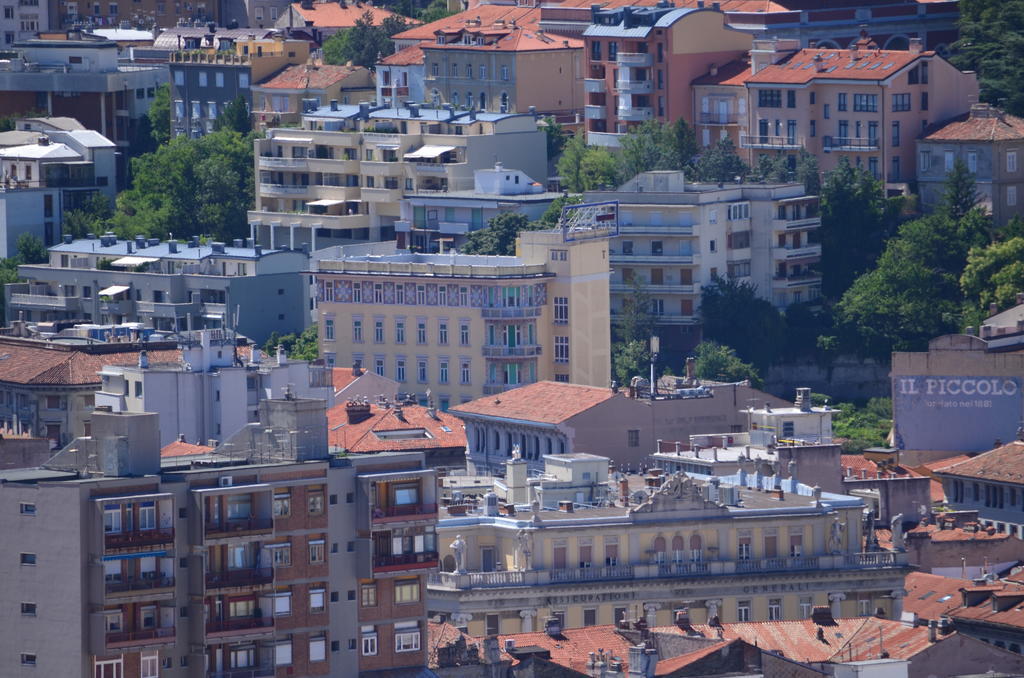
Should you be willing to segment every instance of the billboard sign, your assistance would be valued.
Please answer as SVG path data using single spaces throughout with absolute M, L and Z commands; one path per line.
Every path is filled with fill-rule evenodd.
M 1022 411 L 1021 379 L 1016 377 L 986 376 L 958 376 L 902 375 L 893 377 L 892 393 L 893 397 L 895 444 L 899 449 L 964 451 L 963 452 L 991 450 L 996 439 L 1006 442 L 1016 439 L 1016 432 L 1021 423 Z

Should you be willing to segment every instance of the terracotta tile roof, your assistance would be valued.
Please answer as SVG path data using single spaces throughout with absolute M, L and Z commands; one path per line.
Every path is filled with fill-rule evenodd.
M 813 49 L 807 48 L 799 51 L 777 63 L 765 67 L 757 73 L 750 76 L 745 82 L 753 84 L 804 84 L 817 80 L 862 80 L 871 81 L 884 80 L 920 58 L 933 56 L 935 52 L 922 52 L 864 49 L 858 51 L 859 59 L 851 59 L 853 52 L 847 49 Z
M 1024 441 L 1014 441 L 1007 444 L 964 461 L 943 468 L 938 473 L 945 475 L 1024 484 Z
M 701 649 L 682 654 L 672 658 L 659 660 L 655 668 L 655 676 L 668 676 L 675 672 L 688 666 L 699 660 L 721 651 L 737 642 L 734 640 L 723 640 Z
M 257 85 L 258 88 L 275 89 L 304 89 L 321 90 L 344 80 L 352 75 L 366 69 L 359 67 L 340 65 L 325 65 L 302 64 L 289 66 Z
M 622 660 L 624 674 L 628 669 L 628 659 L 630 642 L 619 633 L 614 625 L 604 625 L 572 629 L 564 629 L 559 637 L 553 637 L 544 632 L 499 635 L 499 647 L 504 648 L 506 639 L 513 639 L 516 647 L 536 646 L 548 650 L 554 663 L 585 673 L 589 653 L 601 649 Z
M 880 632 L 892 659 L 909 659 L 929 646 L 927 626 L 914 627 L 898 621 L 869 617 L 836 619 L 833 624 L 821 626 L 823 633 L 822 640 L 817 639 L 818 625 L 810 619 L 790 621 L 729 623 L 723 625 L 723 639 L 740 639 L 763 650 L 779 652 L 784 656 L 799 662 L 857 661 L 877 658 Z M 716 637 L 717 629 L 703 625 L 693 627 L 707 637 Z M 682 634 L 676 626 L 656 627 L 653 631 Z
M 893 466 L 881 465 L 861 455 L 850 455 L 842 454 L 841 459 L 841 468 L 844 478 L 848 477 L 852 479 L 861 478 L 861 471 L 866 471 L 868 479 L 875 478 L 881 470 L 883 478 L 892 474 L 898 476 L 919 476 L 916 472 L 902 466 Z
M 990 596 L 971 606 L 959 608 L 949 612 L 949 616 L 955 621 L 959 619 L 981 622 L 1024 630 L 1024 587 L 1013 583 L 1001 583 L 990 587 L 964 587 L 969 591 L 991 591 Z
M 948 458 L 934 461 L 922 464 L 917 468 L 922 468 L 926 471 L 938 471 L 948 466 L 971 459 L 972 457 L 968 455 L 958 455 Z
M 398 66 L 420 65 L 424 63 L 424 54 L 422 48 L 423 43 L 410 46 L 400 50 L 382 59 L 379 63 L 383 65 Z
M 108 353 L 92 353 L 66 346 L 48 345 L 44 342 L 28 341 L 0 337 L 0 382 L 15 383 L 29 385 L 59 385 L 68 386 L 100 384 L 98 373 L 104 365 L 129 366 L 138 363 L 138 349 L 130 349 Z M 151 364 L 180 361 L 181 352 L 177 349 L 164 350 L 152 350 L 148 352 Z
M 332 370 L 332 381 L 335 392 L 337 392 L 348 386 L 356 380 L 358 376 L 354 375 L 352 368 L 333 367 Z
M 946 497 L 942 483 L 939 481 L 934 479 L 930 479 L 929 484 L 929 489 L 930 499 L 933 504 L 939 503 L 940 504 L 946 502 Z
M 337 2 L 314 2 L 312 9 L 304 9 L 300 3 L 292 3 L 291 8 L 306 21 L 312 21 L 315 28 L 350 28 L 367 12 L 371 13 L 374 25 L 380 25 L 386 18 L 399 15 L 386 9 L 373 6 L 367 3 L 359 6 L 352 2 L 343 7 Z M 412 19 L 401 17 L 409 23 L 417 23 Z
M 494 40 L 486 40 L 487 44 L 465 44 L 460 41 L 446 44 L 422 43 L 422 50 L 449 50 L 491 52 L 497 51 L 506 52 L 547 51 L 566 49 L 582 49 L 584 44 L 583 40 L 544 33 L 536 30 L 529 30 L 520 26 L 516 26 L 494 31 L 478 31 L 466 30 L 475 34 L 484 34 L 490 36 Z
M 480 398 L 451 408 L 451 412 L 457 415 L 462 413 L 546 423 L 560 423 L 616 396 L 610 389 L 549 381 L 543 381 L 517 388 L 497 395 Z
M 915 613 L 920 619 L 927 620 L 937 619 L 953 608 L 960 607 L 962 600 L 960 589 L 971 585 L 971 580 L 945 577 L 922 572 L 911 572 L 906 577 L 904 587 L 907 591 L 903 600 L 903 607 L 904 611 Z
M 478 644 L 478 640 L 464 633 L 454 626 L 448 623 L 428 622 L 428 640 L 427 653 L 428 659 L 427 664 L 428 668 L 434 669 L 438 668 L 438 648 L 453 644 L 461 638 L 465 639 L 467 646 Z
M 751 74 L 751 68 L 749 58 L 735 60 L 717 68 L 716 75 L 711 75 L 710 72 L 697 78 L 692 81 L 691 85 L 743 86 Z
M 328 411 L 328 441 L 330 446 L 351 452 L 364 454 L 400 450 L 423 450 L 466 447 L 465 427 L 460 420 L 451 414 L 437 410 L 435 419 L 428 414 L 428 408 L 416 405 L 404 405 L 400 408 L 401 420 L 398 407 L 385 408 L 370 404 L 370 417 L 356 423 L 350 423 L 346 409 L 347 403 L 340 403 Z M 407 432 L 410 437 L 402 437 L 401 432 Z
M 174 457 L 208 453 L 214 451 L 213 447 L 197 444 L 193 444 L 181 441 L 175 441 L 165 446 L 161 449 L 161 457 Z
M 1024 139 L 1024 119 L 981 105 L 976 105 L 970 112 L 936 124 L 922 135 L 923 139 L 931 141 L 985 141 L 1018 140 Z

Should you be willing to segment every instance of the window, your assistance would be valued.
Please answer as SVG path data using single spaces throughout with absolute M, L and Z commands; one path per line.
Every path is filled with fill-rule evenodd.
M 159 654 L 155 652 L 152 653 L 145 653 L 141 654 L 140 665 L 140 678 L 159 678 Z
M 854 94 L 854 111 L 861 112 L 877 112 L 877 94 Z
M 911 110 L 911 95 L 907 92 L 902 94 L 896 94 L 892 95 L 892 105 L 891 107 L 893 112 L 905 112 Z
M 786 96 L 787 102 L 787 108 L 796 108 L 796 90 L 787 90 Z
M 395 653 L 418 651 L 420 648 L 420 633 L 417 629 L 416 631 L 395 633 Z
M 24 616 L 35 616 L 37 611 L 37 607 L 36 603 L 30 602 L 21 602 L 21 614 Z
M 405 343 L 405 324 L 404 320 L 396 320 L 395 327 L 395 339 L 396 343 L 403 344 Z
M 272 595 L 273 615 L 276 616 L 287 616 L 291 614 L 291 592 L 280 592 Z
M 751 608 L 751 604 L 749 600 L 741 600 L 737 602 L 737 622 L 747 622 L 751 620 L 750 614 Z
M 1009 206 L 1015 206 L 1017 203 L 1017 186 L 1007 186 L 1006 195 L 1006 204 Z
M 782 104 L 781 90 L 775 89 L 762 89 L 758 91 L 758 106 L 765 108 L 780 108 Z
M 1014 173 L 1018 171 L 1017 155 L 1017 151 L 1008 151 L 1006 155 L 1006 171 L 1009 173 Z
M 813 609 L 813 598 L 809 596 L 804 596 L 800 598 L 800 612 L 801 618 L 807 619 L 811 616 Z
M 490 636 L 497 635 L 500 631 L 500 616 L 497 614 L 485 614 L 485 633 Z
M 892 146 L 896 147 L 900 146 L 901 140 L 901 130 L 899 121 L 894 121 L 892 124 Z
M 928 92 L 921 92 L 920 99 L 920 110 L 927 111 L 929 107 Z
M 272 554 L 272 563 L 274 568 L 287 567 L 291 565 L 291 553 L 290 544 L 285 544 L 283 545 L 274 545 L 274 548 L 271 548 Z
M 509 81 L 509 70 L 508 66 L 503 65 L 500 70 L 501 74 L 501 80 L 505 81 Z
M 394 601 L 398 604 L 419 602 L 420 598 L 420 585 L 418 579 L 409 579 L 407 580 L 396 580 L 394 587 Z
M 837 100 L 837 110 L 842 111 L 847 111 L 847 93 L 838 93 Z
M 35 553 L 20 553 L 20 565 L 32 566 L 36 565 L 37 560 Z
M 427 343 L 427 330 L 426 321 L 422 320 L 417 322 L 417 343 L 422 345 Z
M 554 297 L 554 322 L 557 324 L 565 324 L 569 322 L 568 305 L 568 297 Z
M 952 170 L 955 162 L 955 155 L 954 151 L 944 151 L 944 169 L 947 173 Z
M 919 154 L 919 169 L 922 171 L 929 171 L 931 163 L 931 153 L 928 151 L 921 151 Z
M 311 488 L 308 492 L 307 499 L 307 503 L 308 513 L 311 515 L 321 515 L 324 511 L 324 491 L 320 488 L 315 489 Z
M 627 443 L 628 447 L 639 447 L 640 443 L 639 439 L 640 435 L 639 429 L 631 429 L 627 431 Z
M 583 610 L 583 626 L 595 626 L 597 623 L 597 610 L 594 608 L 587 608 Z
M 374 325 L 374 343 L 384 343 L 384 320 L 375 320 Z
M 184 82 L 184 71 L 180 70 L 174 70 L 174 81 L 175 85 L 179 87 L 183 87 L 185 83 Z
M 449 380 L 449 361 L 445 359 L 441 359 L 439 362 L 439 383 L 446 384 Z
M 208 74 L 204 71 L 200 71 L 198 74 L 198 85 L 201 87 L 208 87 Z
M 973 151 L 969 151 L 967 154 L 967 166 L 968 170 L 972 173 L 977 173 L 977 153 Z
M 309 656 L 308 658 L 310 662 L 321 662 L 326 660 L 326 638 L 322 636 L 309 638 Z
M 464 385 L 470 384 L 471 380 L 471 366 L 469 361 L 461 361 L 460 366 L 460 383 Z
M 601 61 L 601 53 L 602 53 L 600 41 L 595 40 L 591 44 L 591 60 L 596 61 Z
M 858 615 L 864 617 L 871 616 L 871 598 L 859 598 L 858 601 Z
M 427 376 L 428 372 L 427 359 L 419 359 L 417 362 L 417 379 L 419 383 L 426 383 L 428 380 Z
M 322 588 L 309 589 L 309 602 L 310 612 L 315 613 L 323 612 L 326 608 L 325 601 L 325 589 Z
M 460 323 L 460 340 L 459 342 L 461 346 L 468 346 L 470 342 L 470 331 L 468 323 Z
M 782 603 L 781 599 L 770 599 L 768 606 L 768 621 L 778 621 L 782 619 Z
M 377 586 L 374 582 L 373 584 L 361 584 L 360 597 L 362 607 L 375 607 L 377 604 Z
M 483 80 L 487 79 L 487 68 L 485 65 L 481 65 L 480 67 L 479 65 L 479 77 L 482 81 Z
M 554 339 L 554 361 L 557 363 L 569 363 L 569 338 L 567 337 L 556 336 Z
M 325 340 L 330 341 L 335 341 L 335 321 L 330 318 L 325 318 Z
M 399 382 L 406 382 L 406 363 L 405 359 L 399 358 L 396 361 L 395 379 Z
M 276 517 L 285 517 L 290 515 L 290 494 L 286 492 L 282 493 L 275 493 L 273 499 L 273 515 Z
M 35 666 L 37 662 L 37 655 L 34 653 L 21 653 L 20 657 L 21 661 L 21 665 L 26 666 Z
M 354 319 L 352 322 L 353 342 L 358 343 L 362 343 L 363 338 L 362 327 L 362 320 Z
M 727 215 L 729 220 L 749 219 L 749 203 L 737 203 L 728 206 Z
M 30 515 L 32 516 L 36 515 L 36 507 L 35 503 L 25 502 L 20 502 L 19 508 L 20 514 L 25 515 Z
M 365 625 L 362 629 L 361 640 L 361 654 L 364 656 L 376 656 L 378 653 L 378 641 L 377 634 L 374 627 Z
M 617 41 L 609 41 L 608 46 L 608 60 L 613 61 L 617 60 L 617 51 L 618 45 Z
M 312 564 L 320 564 L 325 562 L 325 542 L 322 538 L 317 540 L 313 540 L 308 543 L 309 549 L 309 562 Z
M 290 640 L 279 641 L 274 645 L 275 664 L 276 666 L 289 665 L 292 663 L 292 644 Z
M 444 345 L 448 344 L 448 326 L 447 322 L 439 322 L 438 331 L 438 338 L 439 344 Z
M 747 536 L 740 536 L 737 547 L 737 560 L 750 560 L 751 556 L 751 537 Z

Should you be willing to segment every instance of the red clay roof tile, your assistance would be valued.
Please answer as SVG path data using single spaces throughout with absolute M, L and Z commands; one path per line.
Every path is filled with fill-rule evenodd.
M 993 109 L 977 109 L 970 112 L 937 124 L 923 135 L 923 139 L 931 141 L 999 141 L 1024 139 L 1024 119 Z
M 938 471 L 940 475 L 945 475 L 1024 484 L 1024 441 L 1015 441 L 964 461 L 945 467 Z
M 370 418 L 350 424 L 345 402 L 328 410 L 328 442 L 331 447 L 347 450 L 352 453 L 368 454 L 386 451 L 407 450 L 424 450 L 466 447 L 465 427 L 460 420 L 451 414 L 437 410 L 435 419 L 428 414 L 428 408 L 416 405 L 403 405 L 399 416 L 399 408 L 370 405 Z M 409 437 L 402 437 L 401 432 L 406 432 Z M 386 433 L 382 437 L 377 433 Z
M 544 381 L 523 386 L 494 396 L 483 397 L 454 407 L 450 411 L 456 415 L 463 413 L 547 423 L 560 423 L 616 396 L 610 389 L 549 381 Z
M 768 65 L 745 81 L 752 84 L 804 84 L 817 80 L 858 80 L 873 81 L 884 80 L 920 58 L 933 56 L 935 52 L 919 52 L 865 49 L 857 50 L 858 59 L 852 58 L 853 51 L 846 49 L 815 49 L 807 48 L 799 51 L 775 64 Z
M 352 75 L 364 70 L 360 67 L 341 65 L 325 65 L 301 64 L 288 67 L 258 84 L 257 88 L 278 89 L 306 89 L 321 90 L 344 80 Z

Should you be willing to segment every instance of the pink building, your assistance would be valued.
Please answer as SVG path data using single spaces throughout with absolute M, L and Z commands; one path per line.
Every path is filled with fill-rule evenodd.
M 919 41 L 911 40 L 908 50 L 881 50 L 869 37 L 864 36 L 849 49 L 798 49 L 795 41 L 756 40 L 751 55 L 751 75 L 745 79 L 747 95 L 745 130 L 740 131 L 740 147 L 748 150 L 750 163 L 765 153 L 784 154 L 793 161 L 801 147 L 816 155 L 822 172 L 834 169 L 844 156 L 852 165 L 863 167 L 882 180 L 888 192 L 905 192 L 916 171 L 915 140 L 928 125 L 967 112 L 979 93 L 975 73 L 960 71 L 935 52 L 923 50 Z

